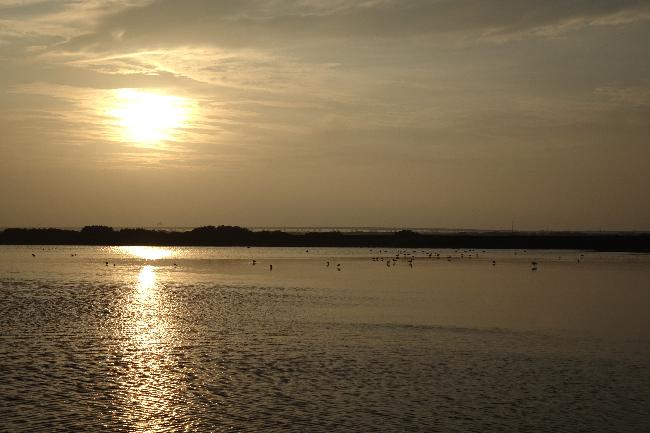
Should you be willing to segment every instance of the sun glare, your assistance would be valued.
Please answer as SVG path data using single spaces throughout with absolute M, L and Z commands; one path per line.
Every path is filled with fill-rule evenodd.
M 152 266 L 144 266 L 141 270 L 138 276 L 138 290 L 141 295 L 148 295 L 151 289 L 155 286 L 156 280 L 155 268 Z
M 122 251 L 132 256 L 143 259 L 148 260 L 157 260 L 167 258 L 173 255 L 172 250 L 160 247 L 140 246 L 128 246 L 124 247 L 121 247 Z
M 178 130 L 186 125 L 192 111 L 190 101 L 185 98 L 169 95 L 142 91 L 134 89 L 116 89 L 115 100 L 107 113 L 116 119 L 125 140 L 132 141 L 139 144 L 150 145 L 173 139 Z

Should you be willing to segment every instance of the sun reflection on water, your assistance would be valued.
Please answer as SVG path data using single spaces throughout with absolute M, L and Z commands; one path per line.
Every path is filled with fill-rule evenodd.
M 143 246 L 125 246 L 120 248 L 121 251 L 134 257 L 147 260 L 157 260 L 161 259 L 168 258 L 174 255 L 174 251 L 171 249 L 161 247 Z
M 151 297 L 151 293 L 154 288 L 156 283 L 156 279 L 155 268 L 152 266 L 144 266 L 141 270 L 138 276 L 138 281 L 137 288 L 139 297 L 141 301 L 145 301 Z
M 159 431 L 170 422 L 169 414 L 173 412 L 173 401 L 176 396 L 179 378 L 174 375 L 171 367 L 174 363 L 172 349 L 175 339 L 175 329 L 170 320 L 170 308 L 168 304 L 163 282 L 159 278 L 159 268 L 152 265 L 145 265 L 140 269 L 124 303 L 125 310 L 120 328 L 125 332 L 121 352 L 128 366 L 125 370 L 121 382 L 126 402 L 127 413 L 125 414 L 136 431 Z M 169 250 L 152 247 L 128 247 L 137 257 L 154 259 L 170 255 Z

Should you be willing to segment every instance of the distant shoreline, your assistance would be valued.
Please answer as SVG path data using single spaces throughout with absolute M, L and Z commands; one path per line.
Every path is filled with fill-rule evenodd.
M 125 245 L 170 246 L 248 246 L 271 247 L 353 247 L 376 248 L 438 248 L 491 249 L 542 249 L 635 252 L 650 252 L 650 232 L 579 232 L 469 231 L 419 232 L 408 230 L 389 232 L 363 231 L 323 231 L 289 232 L 278 230 L 253 230 L 235 226 L 206 226 L 184 231 L 127 228 L 118 230 L 104 226 L 87 226 L 79 230 L 52 228 L 8 228 L 0 232 L 0 245 L 93 245 L 102 246 Z

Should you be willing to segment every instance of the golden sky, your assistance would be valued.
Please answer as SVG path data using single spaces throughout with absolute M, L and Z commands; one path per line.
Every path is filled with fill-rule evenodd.
M 510 0 L 186 0 L 180 1 L 90 0 L 0 0 L 0 226 L 75 226 L 91 224 L 122 226 L 233 224 L 248 226 L 370 226 L 507 228 L 536 229 L 650 229 L 650 4 L 646 1 L 573 0 L 569 1 Z

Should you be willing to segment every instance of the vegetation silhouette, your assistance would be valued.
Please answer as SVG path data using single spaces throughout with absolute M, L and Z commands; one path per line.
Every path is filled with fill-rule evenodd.
M 497 249 L 540 249 L 650 252 L 650 233 L 646 232 L 512 232 L 498 231 L 444 232 L 422 233 L 410 230 L 402 230 L 395 232 L 372 232 L 368 231 L 342 232 L 338 231 L 294 233 L 277 230 L 253 231 L 239 226 L 205 226 L 186 231 L 173 231 L 138 228 L 125 228 L 117 230 L 109 226 L 92 225 L 79 230 L 52 228 L 8 228 L 0 232 L 0 244 L 12 245 L 123 245 L 180 246 L 256 246 L 299 247 L 357 247 L 380 248 L 452 248 Z

